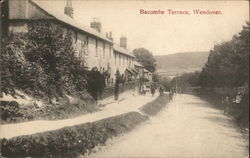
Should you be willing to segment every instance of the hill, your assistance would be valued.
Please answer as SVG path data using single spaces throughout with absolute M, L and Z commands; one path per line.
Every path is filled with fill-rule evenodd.
M 207 60 L 209 53 L 210 52 L 186 52 L 182 53 L 178 53 L 174 54 L 166 55 L 155 56 L 156 61 L 157 65 L 158 72 L 161 74 L 169 76 L 175 76 L 175 75 L 184 73 L 197 71 L 201 70 L 204 65 L 207 61 Z

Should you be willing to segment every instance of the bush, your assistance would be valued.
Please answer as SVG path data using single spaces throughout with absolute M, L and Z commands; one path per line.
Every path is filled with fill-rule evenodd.
M 76 116 L 78 115 L 97 111 L 99 108 L 92 100 L 81 98 L 76 97 L 74 102 L 70 102 L 68 98 L 64 97 L 65 98 L 59 98 L 59 103 L 51 104 L 49 104 L 45 106 L 40 107 L 35 104 L 37 103 L 31 103 L 28 105 L 20 105 L 15 101 L 0 101 L 1 105 L 0 107 L 1 113 L 1 118 L 2 122 L 0 123 L 8 123 L 28 121 L 38 119 L 43 119 L 54 120 L 67 118 Z
M 6 101 L 0 101 L 0 106 L 1 104 L 0 108 L 1 114 L 1 119 L 5 121 L 10 120 L 15 120 L 16 117 L 20 117 L 24 116 L 19 112 L 19 104 L 15 101 L 10 101 L 12 102 Z
M 50 98 L 63 96 L 63 94 L 71 94 L 77 92 L 86 93 L 87 81 L 87 71 L 84 66 L 84 59 L 77 57 L 73 45 L 72 36 L 69 32 L 65 35 L 61 26 L 49 21 L 45 22 L 36 22 L 32 21 L 28 26 L 29 32 L 25 33 L 14 34 L 9 36 L 4 44 L 1 55 L 1 79 L 2 83 L 1 87 L 2 89 L 1 93 L 11 94 L 15 88 L 20 89 L 27 93 L 36 97 L 41 97 L 41 96 Z
M 11 157 L 62 157 L 66 155 L 83 154 L 90 152 L 94 147 L 98 145 L 103 144 L 110 138 L 117 135 L 130 130 L 137 125 L 142 122 L 148 119 L 148 117 L 144 116 L 137 112 L 130 112 L 128 113 L 112 117 L 91 123 L 87 123 L 71 127 L 66 127 L 62 129 L 57 130 L 48 132 L 31 135 L 23 136 L 16 137 L 8 140 L 3 138 L 1 141 L 1 152 L 2 156 Z

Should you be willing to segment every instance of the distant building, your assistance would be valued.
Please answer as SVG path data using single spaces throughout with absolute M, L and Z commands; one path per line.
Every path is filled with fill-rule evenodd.
M 144 66 L 139 63 L 140 62 L 135 61 L 134 64 L 134 68 L 137 72 L 138 73 L 137 77 L 142 78 L 140 77 L 144 77 Z

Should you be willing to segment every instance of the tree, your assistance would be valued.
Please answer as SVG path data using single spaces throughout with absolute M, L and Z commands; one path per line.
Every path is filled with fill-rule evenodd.
M 154 57 L 150 51 L 144 48 L 136 48 L 138 49 L 134 49 L 133 52 L 133 53 L 136 57 L 139 63 L 140 62 L 148 71 L 153 72 L 156 70 L 156 61 Z
M 198 71 L 194 71 L 196 72 L 186 73 L 180 76 L 175 77 L 171 80 L 169 84 L 170 84 L 170 87 L 174 88 L 176 85 L 177 82 L 179 88 L 184 89 L 188 87 L 198 87 L 200 84 L 200 80 L 199 82 L 200 76 L 200 72 Z
M 241 86 L 249 82 L 249 41 L 250 25 L 247 21 L 247 25 L 243 27 L 242 31 L 238 35 L 234 35 L 231 41 L 228 41 L 214 46 L 214 50 L 211 50 L 206 64 L 201 73 L 200 77 L 201 85 L 204 87 L 236 87 Z

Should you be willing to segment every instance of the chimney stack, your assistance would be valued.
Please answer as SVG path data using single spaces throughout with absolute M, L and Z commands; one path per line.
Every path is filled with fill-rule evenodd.
M 112 32 L 106 32 L 106 36 L 109 40 L 113 41 Z
M 112 32 L 109 32 L 109 38 L 112 42 L 113 41 Z
M 96 21 L 91 22 L 90 27 L 98 31 L 99 32 L 101 32 L 101 22 L 94 20 Z
M 124 36 L 120 38 L 120 47 L 122 47 L 126 49 L 127 49 L 127 37 Z
M 64 9 L 64 14 L 72 18 L 73 18 L 73 13 L 72 0 L 67 0 L 66 5 Z

